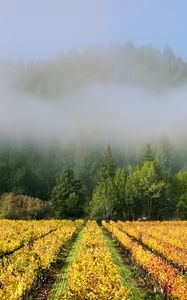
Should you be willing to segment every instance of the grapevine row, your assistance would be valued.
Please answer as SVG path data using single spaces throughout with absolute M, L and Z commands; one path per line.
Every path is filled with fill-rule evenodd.
M 139 265 L 156 281 L 164 291 L 175 299 L 186 300 L 187 290 L 187 278 L 179 273 L 176 269 L 167 264 L 160 258 L 156 256 L 148 250 L 143 249 L 141 245 L 134 241 L 123 232 L 116 227 L 112 221 L 110 224 L 103 221 L 102 224 L 121 244 L 124 248 L 129 250 L 133 258 L 137 263 Z
M 83 238 L 81 242 L 77 258 L 75 260 L 72 264 L 69 271 L 68 276 L 67 285 L 63 294 L 62 299 L 66 300 L 75 299 L 83 300 L 88 299 L 111 300 L 109 299 L 118 300 L 125 300 L 129 299 L 129 295 L 130 291 L 125 289 L 122 285 L 120 277 L 118 268 L 113 262 L 109 251 L 106 246 L 101 229 L 98 227 L 97 223 L 93 221 L 89 221 L 86 226 L 84 230 Z
M 1 231 L 0 240 L 0 258 L 4 257 L 3 256 L 12 254 L 15 251 L 19 250 L 19 249 L 32 241 L 36 240 L 54 231 L 60 226 L 62 225 L 62 222 L 56 220 L 44 221 L 18 221 L 0 220 Z
M 187 252 L 187 242 L 186 244 L 187 236 L 187 222 L 183 221 L 165 221 L 159 222 L 161 221 L 147 222 L 141 222 L 135 221 L 137 222 L 125 222 L 125 224 L 130 225 L 129 227 L 136 229 L 147 234 L 149 234 L 158 239 L 171 245 L 181 249 L 182 250 Z M 117 222 L 121 223 L 121 220 Z
M 22 299 L 23 295 L 32 288 L 36 281 L 43 273 L 43 271 L 49 269 L 51 265 L 56 259 L 57 255 L 72 237 L 81 225 L 83 221 L 62 221 L 62 226 L 55 231 L 39 239 L 15 252 L 7 258 L 6 256 L 1 262 L 0 271 L 0 300 L 15 300 Z
M 118 221 L 120 222 L 114 223 L 118 228 L 132 237 L 136 239 L 144 245 L 147 246 L 158 253 L 159 254 L 163 256 L 169 261 L 181 269 L 186 270 L 187 270 L 187 252 L 182 250 L 181 248 L 174 246 L 166 242 L 165 242 L 161 239 L 154 237 L 154 233 L 150 234 L 146 234 L 146 230 L 141 229 L 135 225 L 135 226 L 128 222 L 124 222 Z

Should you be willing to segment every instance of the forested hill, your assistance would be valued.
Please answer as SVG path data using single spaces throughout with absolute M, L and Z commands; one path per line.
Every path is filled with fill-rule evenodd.
M 167 46 L 161 51 L 151 46 L 136 47 L 133 43 L 129 42 L 123 45 L 117 44 L 112 44 L 107 47 L 95 47 L 80 51 L 73 49 L 66 54 L 61 53 L 47 60 L 34 62 L 18 62 L 14 63 L 9 61 L 5 62 L 1 62 L 1 70 L 4 72 L 11 69 L 11 75 L 13 66 L 16 76 L 14 84 L 21 89 L 44 98 L 49 97 L 57 97 L 61 96 L 72 89 L 83 87 L 94 83 L 109 84 L 132 85 L 148 87 L 159 90 L 164 88 L 181 86 L 186 84 L 187 80 L 187 63 L 180 57 L 176 57 L 171 48 Z
M 123 217 L 136 219 L 141 217 L 156 218 L 186 217 L 186 195 L 187 137 L 186 128 L 187 64 L 182 58 L 176 57 L 168 45 L 163 52 L 150 46 L 137 47 L 130 42 L 124 45 L 113 44 L 107 47 L 94 47 L 80 51 L 74 50 L 43 61 L 27 62 L 13 62 L 9 60 L 0 62 L 0 194 L 11 193 L 10 197 L 2 196 L 0 204 L 6 212 L 3 202 L 9 199 L 14 206 L 17 200 L 26 202 L 28 198 L 20 195 L 26 195 L 43 200 L 52 201 L 56 217 L 77 217 L 89 214 L 94 217 Z M 111 146 L 111 156 L 115 166 L 112 172 L 112 176 L 100 178 L 100 170 L 107 145 Z M 148 195 L 154 199 L 159 198 L 158 205 L 161 211 L 154 207 L 154 211 L 159 211 L 159 215 L 152 214 Z M 147 143 L 151 145 L 154 156 L 147 162 L 144 158 L 145 147 Z M 177 195 L 172 191 L 173 181 L 183 189 Z M 150 188 L 141 180 L 145 177 L 150 182 L 149 174 L 152 174 Z M 60 207 L 65 211 L 59 208 L 58 199 L 65 199 Z M 37 203 L 37 199 L 30 199 L 28 203 Z M 68 186 L 72 187 L 72 194 L 66 190 Z M 46 207 L 41 201 L 41 206 L 45 211 Z M 19 196 L 16 201 L 12 193 Z M 122 189 L 123 199 L 119 198 Z M 128 217 L 125 213 L 125 206 L 128 212 Z M 69 180 L 69 185 L 63 184 Z M 105 199 L 112 200 L 106 203 Z

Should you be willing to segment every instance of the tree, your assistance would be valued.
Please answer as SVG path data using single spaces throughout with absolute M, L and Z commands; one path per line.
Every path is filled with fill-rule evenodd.
M 12 193 L 4 193 L 0 198 L 0 217 L 2 218 L 15 219 L 41 219 L 48 218 L 52 217 L 53 213 L 52 209 L 51 204 L 50 202 L 43 201 L 37 198 L 35 198 L 25 195 L 16 195 Z
M 145 161 L 145 162 L 141 169 L 140 187 L 142 192 L 142 194 L 144 201 L 144 213 L 148 218 L 149 219 L 163 219 L 163 211 L 165 203 L 164 203 L 167 198 L 167 184 L 164 179 L 159 163 L 156 161 Z
M 187 219 L 187 171 L 185 170 L 183 171 L 179 171 L 176 176 L 175 179 L 175 192 L 176 196 L 177 206 L 179 217 L 183 219 Z
M 101 165 L 99 175 L 99 181 L 103 181 L 109 178 L 113 179 L 116 171 L 116 164 L 112 156 L 112 154 L 110 146 L 108 146 L 104 156 L 104 158 Z
M 102 161 L 99 173 L 99 179 L 96 185 L 96 187 L 93 193 L 92 199 L 90 203 L 90 215 L 92 218 L 94 217 L 98 219 L 104 219 L 102 218 L 108 219 L 113 218 L 117 216 L 117 212 L 118 200 L 115 186 L 114 179 L 116 172 L 116 164 L 114 160 L 113 161 L 112 153 L 109 145 Z
M 9 174 L 10 176 L 9 167 L 7 162 L 5 159 L 4 161 L 0 160 L 0 194 L 6 193 L 6 192 L 10 191 L 10 178 Z
M 127 207 L 125 194 L 125 190 L 126 176 L 124 170 L 120 168 L 118 168 L 113 179 L 109 177 L 103 181 L 99 182 L 93 194 L 92 200 L 91 203 L 91 217 L 95 217 L 103 219 L 103 218 L 108 219 L 126 218 L 126 211 Z
M 147 144 L 145 149 L 144 156 L 144 161 L 153 161 L 154 160 L 154 156 L 152 148 L 150 144 Z
M 170 207 L 172 200 L 170 197 L 169 189 L 169 185 L 160 166 L 158 162 L 154 160 L 152 161 L 146 160 L 142 166 L 137 166 L 132 173 L 128 176 L 126 186 L 126 199 L 130 213 L 128 217 L 136 219 L 140 217 L 146 217 L 149 219 L 163 219 Z
M 83 212 L 83 200 L 84 200 L 81 181 L 76 179 L 73 171 L 69 169 L 65 169 L 60 175 L 57 179 L 55 187 L 53 188 L 52 195 L 52 201 L 56 216 L 59 218 L 76 218 L 81 216 Z
M 115 182 L 111 179 L 109 178 L 99 183 L 94 191 L 91 203 L 91 215 L 90 213 L 91 218 L 104 219 L 113 219 L 117 217 L 117 213 L 116 209 L 118 200 L 114 183 Z
M 171 167 L 171 153 L 172 149 L 169 141 L 167 137 L 162 137 L 158 145 L 157 154 L 158 159 L 163 169 L 169 171 Z
M 143 205 L 142 201 L 145 199 L 142 199 L 142 195 L 140 187 L 141 171 L 140 167 L 138 166 L 136 166 L 133 170 L 132 167 L 130 167 L 131 171 L 126 181 L 125 194 L 127 206 L 127 219 L 132 220 L 136 219 L 140 216 L 141 216 L 143 209 Z
M 114 183 L 116 192 L 117 204 L 116 208 L 118 212 L 119 217 L 121 217 L 126 218 L 127 210 L 126 193 L 126 176 L 124 171 L 122 168 L 118 168 L 115 175 L 114 179 Z
M 186 220 L 187 220 L 187 193 L 185 194 L 183 194 L 180 198 L 177 204 L 178 213 L 181 219 Z

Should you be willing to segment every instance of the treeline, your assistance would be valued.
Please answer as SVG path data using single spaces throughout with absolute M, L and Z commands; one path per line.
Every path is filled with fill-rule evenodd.
M 157 89 L 180 86 L 186 84 L 187 80 L 187 64 L 181 57 L 176 57 L 171 48 L 167 45 L 163 52 L 149 45 L 147 46 L 137 47 L 131 42 L 124 44 L 120 44 L 114 43 L 107 47 L 101 47 L 89 48 L 80 53 L 75 49 L 71 51 L 66 55 L 60 54 L 55 57 L 45 61 L 31 64 L 24 68 L 20 75 L 20 80 L 18 85 L 25 90 L 44 98 L 49 97 L 57 97 L 63 95 L 70 90 L 89 85 L 91 83 L 98 82 L 106 84 L 135 85 L 149 87 Z
M 73 90 L 81 86 L 86 86 L 91 83 L 98 82 L 102 83 L 127 85 L 131 84 L 149 86 L 157 89 L 185 85 L 187 81 L 187 63 L 182 58 L 178 57 L 173 53 L 172 49 L 168 46 L 162 51 L 150 45 L 140 47 L 136 47 L 131 41 L 125 44 L 120 44 L 114 43 L 107 47 L 90 47 L 81 52 L 75 49 L 66 54 L 61 53 L 55 57 L 45 61 L 33 62 L 22 62 L 0 61 L 0 79 L 6 80 L 9 78 L 11 85 L 28 92 L 46 99 L 47 97 L 52 98 L 62 96 L 68 91 Z
M 74 170 L 75 175 L 82 181 L 86 197 L 90 198 L 96 182 L 97 171 L 99 167 L 102 158 L 103 148 L 98 147 L 85 147 L 73 146 L 63 147 L 59 144 L 47 145 L 43 147 L 27 143 L 19 145 L 8 143 L 3 143 L 0 147 L 0 194 L 11 192 L 15 194 L 25 194 L 37 198 L 48 201 L 51 199 L 51 193 L 56 181 L 56 179 L 63 169 L 69 168 Z
M 158 160 L 155 159 L 151 148 L 148 144 L 147 146 L 142 163 L 134 166 L 129 166 L 129 170 L 125 173 L 124 169 L 117 167 L 112 155 L 110 148 L 108 148 L 100 170 L 100 176 L 93 194 L 91 202 L 91 216 L 99 218 L 135 220 L 139 219 L 157 220 L 170 219 L 175 215 L 176 209 L 176 200 L 172 186 L 174 182 L 168 171 L 163 169 Z
M 103 157 L 104 147 L 98 147 L 69 147 L 65 149 L 56 146 L 46 149 L 38 149 L 33 146 L 2 146 L 0 150 L 0 215 L 9 218 L 47 218 L 51 217 L 64 218 L 70 218 L 89 217 L 97 219 L 120 219 L 135 220 L 140 219 L 159 220 L 176 218 L 187 219 L 187 172 L 183 166 L 181 170 L 181 163 L 178 159 L 179 154 L 174 156 L 168 143 L 164 142 L 161 150 L 157 151 L 148 144 L 144 151 L 139 154 L 134 152 L 112 150 L 108 147 Z

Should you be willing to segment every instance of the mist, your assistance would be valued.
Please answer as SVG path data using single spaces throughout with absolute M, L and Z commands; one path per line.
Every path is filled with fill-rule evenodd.
M 49 60 L 37 62 L 1 62 L 0 81 L 0 139 L 21 142 L 26 140 L 41 144 L 51 143 L 56 140 L 64 145 L 76 142 L 94 145 L 96 144 L 137 145 L 156 141 L 164 135 L 177 145 L 185 143 L 187 136 L 186 128 L 187 124 L 187 89 L 186 85 L 187 79 L 187 65 L 181 58 L 177 58 L 168 46 L 163 53 L 151 46 L 136 48 L 133 44 L 129 43 L 125 45 L 112 45 L 107 48 L 91 48 L 81 52 L 74 50 L 65 55 L 61 54 Z

